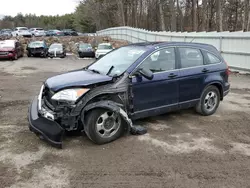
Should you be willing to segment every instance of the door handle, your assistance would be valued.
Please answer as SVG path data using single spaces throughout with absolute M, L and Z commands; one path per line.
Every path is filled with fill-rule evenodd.
M 171 73 L 167 76 L 170 78 L 174 78 L 178 76 L 177 74 Z
M 209 70 L 205 68 L 201 71 L 205 73 L 209 71 Z

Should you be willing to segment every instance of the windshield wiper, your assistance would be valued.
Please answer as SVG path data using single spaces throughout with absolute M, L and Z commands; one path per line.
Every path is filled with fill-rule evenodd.
M 108 77 L 114 68 L 114 66 L 112 65 L 106 75 L 108 75 Z
M 95 73 L 99 74 L 101 73 L 97 70 L 93 69 L 86 69 L 89 70 Z

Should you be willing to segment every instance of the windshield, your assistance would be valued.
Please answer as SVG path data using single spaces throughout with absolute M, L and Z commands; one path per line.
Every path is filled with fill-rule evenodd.
M 90 66 L 89 65 L 88 69 L 93 70 L 95 70 L 101 73 L 101 74 L 105 74 L 109 73 L 110 76 L 118 76 L 125 72 L 129 66 L 133 64 L 147 49 L 145 47 L 133 46 L 127 46 L 119 48 L 118 49 L 104 56 L 100 59 Z
M 31 42 L 29 45 L 29 47 L 33 48 L 40 47 L 44 47 L 44 46 L 43 42 L 38 41 L 36 42 Z
M 2 41 L 0 43 L 0 48 L 14 48 L 15 46 L 14 42 L 10 42 Z
M 50 47 L 50 49 L 62 49 L 62 45 L 60 44 L 52 44 Z
M 91 48 L 93 47 L 89 44 L 80 44 L 79 47 L 80 49 L 84 49 Z
M 23 30 L 24 31 L 29 29 L 26 28 L 19 28 L 19 30 Z
M 36 30 L 42 31 L 44 29 L 40 28 L 36 28 Z
M 100 44 L 98 47 L 98 49 L 112 49 L 112 46 L 110 45 L 104 44 Z

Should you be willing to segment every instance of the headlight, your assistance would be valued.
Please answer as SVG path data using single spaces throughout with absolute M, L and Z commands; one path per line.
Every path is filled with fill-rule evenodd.
M 69 101 L 74 102 L 85 93 L 90 90 L 86 88 L 79 88 L 77 89 L 67 89 L 60 91 L 54 95 L 53 95 L 52 99 L 54 100 L 61 101 L 59 100 L 65 101 Z

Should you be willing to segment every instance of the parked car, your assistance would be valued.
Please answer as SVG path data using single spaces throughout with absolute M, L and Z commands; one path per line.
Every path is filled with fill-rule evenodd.
M 61 31 L 63 32 L 65 36 L 78 36 L 78 34 L 75 30 L 69 29 L 65 29 Z
M 35 56 L 47 57 L 48 53 L 48 47 L 45 41 L 34 41 L 30 42 L 27 46 L 26 51 L 27 49 L 27 55 L 28 57 Z
M 92 44 L 86 43 L 80 43 L 78 47 L 78 53 L 80 58 L 89 57 L 94 58 L 95 56 L 95 52 L 92 46 L 90 45 Z
M 53 43 L 50 47 L 49 46 L 48 55 L 50 58 L 57 57 L 63 58 L 66 57 L 66 49 L 64 45 L 60 43 Z
M 12 36 L 16 36 L 14 37 L 19 36 L 28 37 L 32 37 L 32 35 L 30 31 L 29 31 L 27 27 L 16 27 L 12 33 Z
M 3 40 L 5 41 L 0 41 L 0 59 L 7 59 L 16 60 L 20 57 L 23 57 L 24 51 L 23 47 L 22 46 L 19 41 L 13 40 Z
M 0 36 L 9 37 L 13 36 L 12 35 L 12 30 L 10 29 L 2 29 L 0 32 Z
M 47 35 L 46 34 L 43 28 L 32 28 L 28 31 L 30 31 L 32 35 L 38 37 L 43 36 Z
M 115 48 L 112 47 L 112 44 L 108 43 L 102 43 L 100 44 L 99 44 L 95 53 L 95 55 L 96 59 L 100 58 L 104 56 Z
M 129 127 L 133 130 L 134 126 L 131 120 L 134 120 L 166 113 L 171 111 L 194 107 L 199 114 L 206 116 L 211 115 L 215 113 L 220 103 L 229 92 L 230 86 L 228 81 L 229 71 L 227 64 L 215 47 L 205 44 L 173 42 L 156 42 L 154 43 L 139 43 L 121 47 L 82 69 L 73 71 L 49 78 L 44 83 L 41 88 L 38 96 L 34 98 L 29 110 L 29 114 L 30 130 L 40 135 L 49 142 L 57 146 L 61 147 L 63 136 L 65 132 L 74 130 L 85 131 L 86 135 L 94 142 L 98 144 L 103 144 L 113 141 L 121 136 L 125 129 Z
M 58 30 L 49 30 L 46 32 L 46 36 L 64 36 L 64 33 L 62 31 Z

